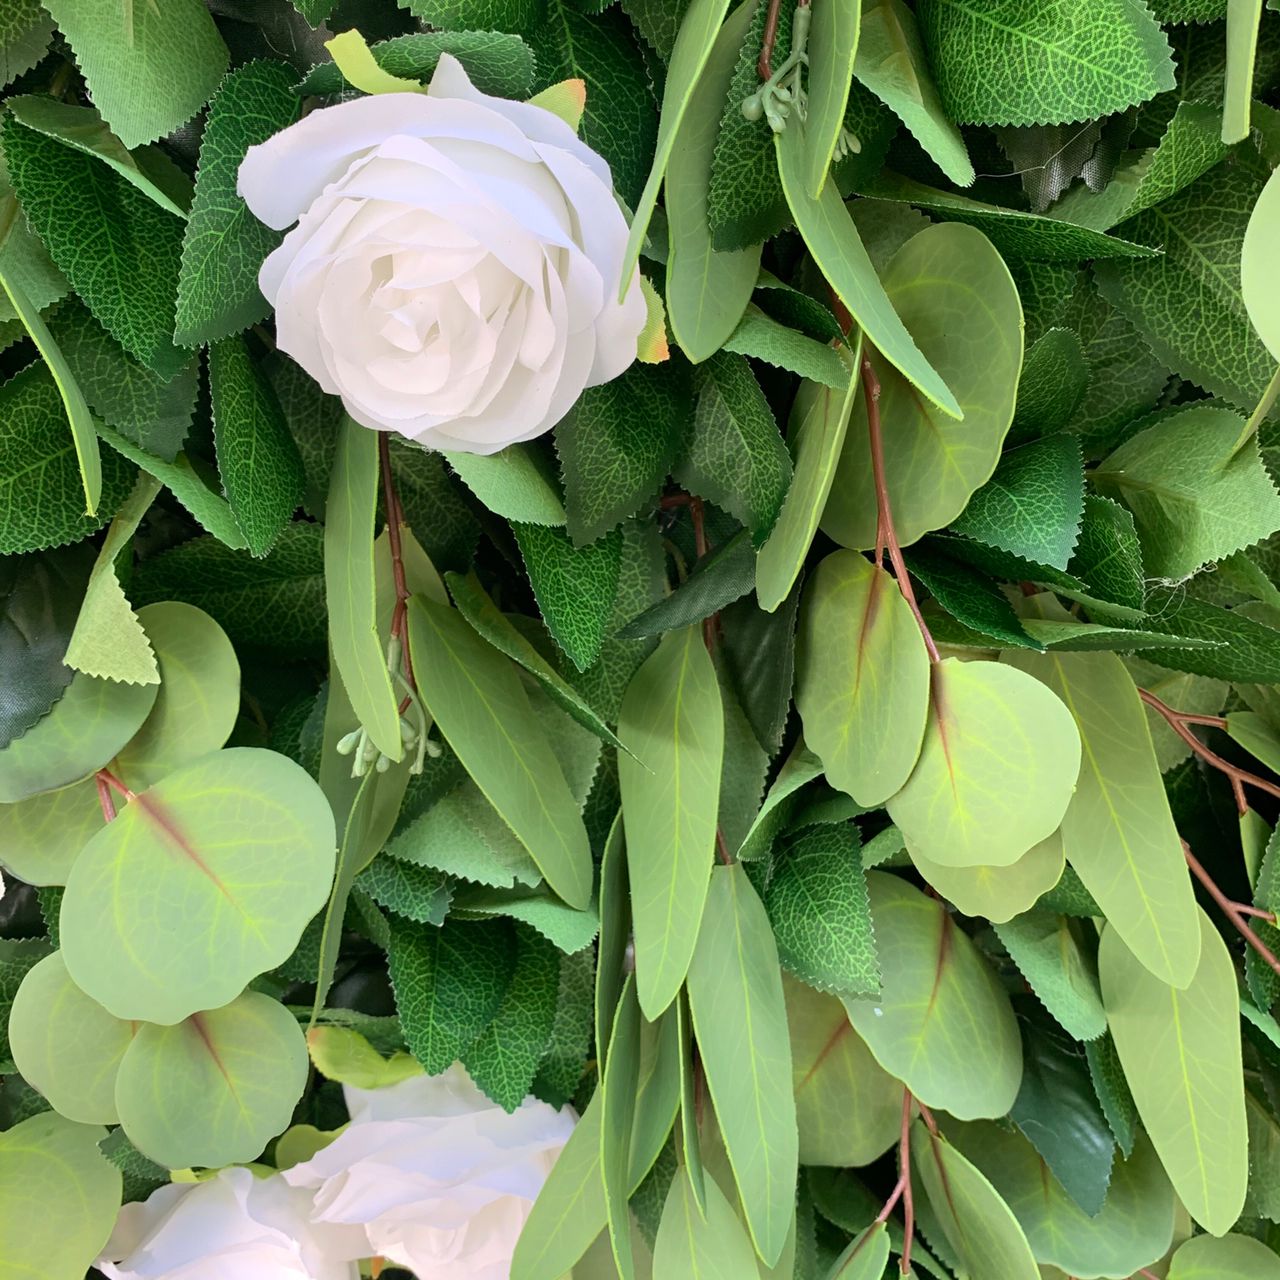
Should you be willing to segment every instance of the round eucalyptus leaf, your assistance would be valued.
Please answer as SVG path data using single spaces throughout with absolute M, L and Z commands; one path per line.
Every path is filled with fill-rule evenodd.
M 173 1026 L 142 1025 L 121 1061 L 116 1084 L 116 1101 L 122 1125 L 131 1142 L 146 1156 L 167 1168 L 214 1167 L 255 1160 L 269 1141 L 287 1127 L 307 1081 L 308 1059 L 305 1038 L 294 1016 L 273 998 L 250 990 L 223 1008 L 196 1013 Z
M 894 255 L 882 278 L 887 293 L 918 347 L 951 389 L 963 412 L 963 419 L 952 418 L 926 399 L 884 359 L 870 355 L 881 384 L 880 411 L 886 481 L 899 542 L 907 546 L 931 530 L 945 527 L 963 511 L 973 493 L 992 476 L 1012 421 L 1023 354 L 1023 315 L 1017 289 L 1001 256 L 982 232 L 960 223 L 940 223 L 919 232 Z M 867 550 L 876 544 L 877 503 L 870 453 L 866 399 L 860 396 L 854 407 L 821 528 L 839 544 Z
M 137 612 L 155 653 L 161 681 L 155 703 L 135 737 L 117 754 L 116 773 L 135 792 L 150 786 L 175 769 L 222 747 L 234 726 L 240 707 L 240 668 L 234 649 L 221 626 L 203 610 L 182 602 L 173 601 L 147 605 Z
M 58 790 L 33 796 L 14 804 L 0 804 L 0 864 L 18 878 L 32 885 L 65 885 L 73 863 L 90 838 L 103 826 L 104 820 L 95 780 L 89 778 Z
M 12 1003 L 8 1031 L 13 1058 L 24 1079 L 41 1093 L 60 1114 L 82 1123 L 117 1124 L 115 1084 L 119 1063 L 134 1034 L 134 1025 L 114 1017 L 80 990 L 70 977 L 59 951 L 43 959 L 26 974 Z
M 78 985 L 117 1017 L 172 1025 L 198 1010 L 220 1007 L 240 993 L 251 979 L 289 958 L 307 924 L 327 899 L 335 869 L 335 819 L 321 789 L 303 769 L 278 753 L 252 748 L 221 750 L 174 772 L 124 805 L 116 819 L 93 836 L 72 868 L 61 910 L 61 942 L 68 970 Z
M 909 851 L 909 856 L 924 880 L 965 915 L 985 918 L 995 923 L 1003 923 L 1030 909 L 1042 894 L 1055 886 L 1063 874 L 1065 862 L 1061 832 L 1054 832 L 1007 866 L 976 865 L 963 867 L 948 866 L 932 861 L 917 851 Z
M 74 783 L 104 766 L 136 734 L 157 698 L 157 685 L 128 685 L 77 673 L 50 712 L 0 753 L 0 803 L 9 804 Z
M 1273 172 L 1254 205 L 1242 244 L 1241 265 L 1242 296 L 1252 324 L 1273 358 L 1280 361 L 1280 176 Z
M 948 658 L 934 665 L 929 719 L 919 760 L 905 786 L 887 802 L 886 808 L 905 838 L 908 850 L 942 866 L 1009 866 L 1058 829 L 1075 788 L 1081 757 L 1080 735 L 1063 700 L 1032 676 L 999 663 Z
M 42 1280 L 82 1280 L 112 1232 L 121 1200 L 122 1180 L 120 1172 L 104 1157 L 96 1144 L 107 1135 L 104 1127 L 76 1123 L 51 1111 L 28 1118 L 0 1135 L 0 1275 L 6 1280 L 30 1277 Z
M 1232 1233 L 1219 1238 L 1205 1235 L 1186 1241 L 1174 1254 L 1168 1273 L 1168 1280 L 1280 1280 L 1280 1257 L 1260 1241 L 1243 1235 Z

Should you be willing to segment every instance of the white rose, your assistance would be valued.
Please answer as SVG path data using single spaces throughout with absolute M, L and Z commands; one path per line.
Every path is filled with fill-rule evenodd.
M 239 172 L 239 191 L 257 217 L 277 230 L 299 222 L 261 268 L 260 287 L 276 308 L 277 343 L 367 427 L 396 432 L 433 447 L 487 454 L 544 433 L 563 417 L 585 388 L 614 379 L 632 363 L 647 311 L 636 271 L 621 305 L 616 301 L 628 228 L 613 195 L 609 167 L 562 120 L 541 107 L 488 96 L 475 89 L 457 60 L 442 54 L 427 94 L 379 94 L 319 110 L 248 152 Z
M 259 1179 L 245 1167 L 224 1169 L 207 1182 L 161 1186 L 144 1202 L 123 1205 L 112 1235 L 95 1265 L 110 1280 L 241 1280 L 360 1280 L 354 1260 L 364 1247 L 363 1232 L 310 1221 L 311 1196 L 288 1185 L 278 1174 Z
M 478 1091 L 463 1068 L 457 1064 L 439 1077 L 417 1076 L 375 1092 L 345 1087 L 352 1124 L 312 1159 L 283 1173 L 288 1182 L 314 1192 L 313 1218 L 320 1224 L 363 1224 L 368 1240 L 365 1255 L 379 1255 L 429 1280 L 507 1280 L 515 1245 L 536 1197 L 574 1125 L 573 1114 L 529 1097 L 510 1115 Z

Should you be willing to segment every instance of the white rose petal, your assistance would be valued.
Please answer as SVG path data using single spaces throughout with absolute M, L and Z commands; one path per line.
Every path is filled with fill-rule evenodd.
M 367 1246 L 361 1230 L 311 1221 L 311 1200 L 307 1193 L 290 1187 L 278 1174 L 258 1179 L 247 1168 L 228 1168 L 204 1183 L 163 1185 L 144 1202 L 123 1205 L 114 1231 L 96 1265 L 109 1280 L 239 1280 L 359 1280 L 359 1271 L 354 1261 Z
M 367 1234 L 366 1255 L 380 1255 L 428 1280 L 506 1280 L 517 1239 L 549 1171 L 573 1129 L 573 1114 L 530 1098 L 509 1115 L 481 1094 L 460 1065 L 438 1077 L 416 1076 L 376 1092 L 345 1088 L 352 1124 L 309 1161 L 284 1172 L 284 1179 L 314 1195 L 313 1217 L 318 1224 L 362 1227 Z
M 393 431 L 427 446 L 486 454 L 545 433 L 567 413 L 584 389 L 615 378 L 632 363 L 647 313 L 636 270 L 621 304 L 616 295 L 628 232 L 606 165 L 563 121 L 538 106 L 491 97 L 476 90 L 455 58 L 444 54 L 426 94 L 379 94 L 320 110 L 249 151 L 239 172 L 239 191 L 257 217 L 277 230 L 298 223 L 260 269 L 260 287 L 276 309 L 277 343 L 368 428 Z

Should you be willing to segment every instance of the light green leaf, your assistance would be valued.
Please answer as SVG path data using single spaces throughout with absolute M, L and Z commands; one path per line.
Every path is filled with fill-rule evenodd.
M 1022 1050 L 1017 1024 L 1005 992 L 984 959 L 941 904 L 890 873 L 874 871 L 867 874 L 877 944 L 884 976 L 880 1005 L 854 1000 L 844 1001 L 850 1021 L 884 1070 L 904 1083 L 925 1104 L 964 1119 L 1005 1116 L 1016 1097 L 1022 1073 Z
M 1243 443 L 1245 420 L 1227 408 L 1194 405 L 1163 419 L 1128 439 L 1093 471 L 1092 478 L 1101 491 L 1118 494 L 1133 512 L 1142 544 L 1144 564 L 1149 575 L 1174 580 L 1186 578 L 1206 564 L 1223 558 L 1266 537 L 1280 528 L 1280 495 L 1262 463 L 1254 439 Z
M 443 872 L 390 857 L 376 857 L 356 877 L 352 885 L 369 896 L 381 906 L 407 919 L 435 926 L 441 925 L 450 908 L 452 897 L 451 883 Z
M 1090 1042 L 1105 1033 L 1107 1025 L 1094 964 L 1081 945 L 1079 934 L 1069 918 L 1037 909 L 996 926 L 997 934 L 1033 991 L 1052 1015 L 1076 1039 Z
M 887 802 L 888 812 L 907 840 L 909 850 L 918 850 L 931 860 L 948 866 L 1009 865 L 1058 828 L 1073 792 L 1080 765 L 1080 737 L 1065 705 L 1025 675 L 995 663 L 949 658 L 933 665 L 930 715 L 919 759 L 905 786 Z
M 1280 1258 L 1262 1242 L 1244 1235 L 1232 1233 L 1219 1238 L 1199 1236 L 1182 1244 L 1173 1257 L 1168 1273 L 1168 1280 L 1277 1280 L 1280 1276 Z
M 629 1190 L 629 1156 L 632 1138 L 636 1094 L 638 1085 L 641 1012 L 636 997 L 634 975 L 628 974 L 624 982 L 601 1078 L 602 1109 L 601 1122 L 601 1169 L 611 1247 L 621 1280 L 634 1280 L 635 1268 L 631 1240 L 631 1219 L 628 1204 Z
M 336 668 L 360 723 L 382 755 L 396 762 L 404 756 L 397 694 L 392 685 L 376 614 L 374 540 L 378 498 L 379 454 L 377 434 L 344 415 L 329 484 L 324 532 L 326 600 L 330 622 L 330 642 Z
M 681 1073 L 680 1092 L 680 1150 L 694 1200 L 701 1215 L 705 1218 L 707 1209 L 706 1176 L 702 1161 L 699 1127 L 699 1081 L 695 1076 L 696 1048 L 693 1036 L 692 1017 L 685 994 L 676 1001 L 676 1010 Z
M 673 335 L 686 356 L 696 364 L 713 356 L 731 335 L 748 303 L 758 275 L 761 246 L 721 252 L 713 248 L 707 207 L 712 158 L 718 134 L 719 111 L 726 97 L 735 62 L 754 9 L 747 2 L 738 7 L 722 27 L 688 103 L 667 162 L 665 202 L 669 231 L 669 242 L 665 300 Z
M 799 1158 L 802 1164 L 843 1167 L 869 1165 L 892 1146 L 899 1136 L 902 1105 L 902 1086 L 881 1068 L 860 1036 L 854 1031 L 842 1002 L 784 974 L 783 983 L 790 1036 L 793 1084 L 799 1130 Z
M 254 217 L 236 191 L 238 168 L 250 146 L 264 141 L 296 120 L 301 103 L 291 89 L 293 70 L 280 62 L 256 61 L 237 67 L 221 84 L 211 104 L 202 137 L 195 193 L 183 242 L 176 315 L 176 340 L 185 347 L 216 341 L 247 328 L 267 315 L 270 309 L 258 286 L 258 271 L 267 255 L 279 244 L 282 235 Z
M 1006 656 L 1006 660 L 1041 679 L 1063 699 L 1074 717 L 1085 749 L 1076 791 L 1061 823 L 1065 855 L 1128 947 L 1159 978 L 1184 985 L 1194 976 L 1199 950 L 1195 901 L 1154 752 L 1144 710 L 1131 677 L 1114 654 L 1057 654 Z
M 31 1276 L 49 1280 L 81 1280 L 112 1232 L 121 1200 L 121 1174 L 100 1152 L 97 1143 L 107 1135 L 102 1126 L 78 1124 L 49 1111 L 29 1117 L 0 1134 L 0 1273 L 8 1280 Z
M 696 1280 L 746 1280 L 759 1274 L 750 1239 L 732 1205 L 713 1177 L 706 1177 L 706 1209 L 699 1205 L 687 1169 L 678 1170 L 669 1188 L 654 1245 L 654 1276 Z
M 891 576 L 859 553 L 841 549 L 823 559 L 804 591 L 798 635 L 796 703 L 803 721 L 806 740 L 822 761 L 828 780 L 867 808 L 882 804 L 904 786 L 919 756 L 929 709 L 930 662 L 917 623 Z
M 1004 923 L 1033 906 L 1040 896 L 1054 887 L 1063 874 L 1064 856 L 1061 835 L 1055 832 L 1035 845 L 1013 863 L 1006 866 L 979 865 L 962 867 L 952 867 L 935 862 L 914 851 L 909 856 L 924 880 L 965 915 L 985 918 L 994 923 Z
M 796 469 L 776 523 L 757 560 L 757 596 L 761 609 L 773 613 L 789 596 L 807 556 L 832 487 L 853 404 L 859 390 L 860 336 L 852 353 L 841 351 L 848 378 L 843 392 L 810 381 L 802 383 L 792 409 L 790 435 Z
M 231 336 L 209 347 L 209 381 L 218 469 L 230 506 L 253 554 L 260 557 L 269 552 L 302 500 L 305 478 L 302 460 L 272 389 L 252 361 L 243 339 Z
M 948 1140 L 930 1132 L 920 1120 L 913 1125 L 911 1148 L 912 1164 L 945 1237 L 969 1274 L 988 1280 L 1039 1280 L 1040 1273 L 1024 1232 L 1007 1204 L 983 1174 Z
M 168 773 L 223 746 L 233 730 L 240 708 L 240 666 L 233 646 L 221 628 L 209 615 L 191 605 L 174 601 L 143 606 L 137 616 L 156 652 L 161 684 L 151 711 L 134 737 L 114 756 L 113 771 L 134 791 L 144 790 Z
M 630 901 L 626 867 L 622 817 L 620 810 L 610 825 L 601 858 L 599 884 L 600 941 L 597 950 L 594 998 L 594 1032 L 598 1056 L 603 1045 L 606 1059 L 613 1019 L 622 993 L 627 950 L 631 943 Z
M 884 275 L 884 289 L 914 339 L 948 383 L 964 416 L 960 423 L 924 403 L 910 382 L 877 360 L 885 474 L 899 541 L 907 546 L 929 531 L 946 525 L 963 511 L 972 494 L 993 475 L 1012 419 L 1022 358 L 1022 314 L 1016 288 L 1002 259 L 983 234 L 961 224 L 938 224 L 921 231 L 896 253 Z M 871 548 L 876 542 L 876 504 L 865 399 L 855 404 L 830 500 L 821 520 L 824 531 L 847 547 Z
M 861 10 L 861 0 L 818 0 L 814 13 L 808 48 L 807 100 L 805 116 L 810 194 L 818 198 L 826 181 L 842 135 L 858 49 L 860 32 L 866 25 Z
M 775 839 L 785 829 L 793 814 L 799 789 L 823 774 L 822 762 L 800 741 L 783 763 L 768 793 L 738 852 L 739 858 L 744 861 L 758 860 L 769 855 Z
M 949 117 L 960 123 L 1027 125 L 1076 122 L 1121 111 L 1174 87 L 1174 66 L 1168 41 L 1146 6 L 1122 0 L 1093 0 L 1083 9 L 1072 0 L 999 0 L 994 4 L 976 4 L 971 0 L 924 0 L 918 11 Z
M 884 1276 L 889 1259 L 891 1246 L 888 1228 L 884 1223 L 873 1223 L 854 1239 L 840 1255 L 826 1275 L 826 1280 L 880 1280 Z
M 740 863 L 714 869 L 706 906 L 688 976 L 690 1008 L 707 1081 L 755 1248 L 766 1265 L 775 1265 L 782 1251 L 793 1219 L 798 1143 L 786 1012 L 777 954 L 767 915 Z
M 463 889 L 455 895 L 453 910 L 461 918 L 486 918 L 503 915 L 528 924 L 564 954 L 575 954 L 590 946 L 599 931 L 598 913 L 592 908 L 578 910 L 567 906 L 544 889 L 532 891 L 522 888 L 508 889 Z
M 58 790 L 32 796 L 15 804 L 0 804 L 0 862 L 12 874 L 32 886 L 65 885 L 71 867 L 83 847 L 104 821 L 94 779 L 90 778 Z
M 1099 952 L 1099 970 L 1108 1021 L 1139 1115 L 1181 1200 L 1198 1223 L 1215 1234 L 1227 1231 L 1241 1213 L 1248 1181 L 1248 1154 L 1235 969 L 1228 949 L 1206 915 L 1197 909 L 1201 934 L 1199 964 L 1185 989 L 1172 988 L 1158 978 L 1127 948 L 1114 924 L 1104 929 Z
M 1025 1137 L 990 1123 L 947 1125 L 947 1131 L 959 1150 L 982 1171 L 1016 1217 L 1038 1262 L 1059 1267 L 1077 1277 L 1099 1276 L 1128 1277 L 1140 1268 L 1151 1266 L 1166 1254 L 1174 1234 L 1175 1202 L 1172 1188 L 1149 1141 L 1144 1134 L 1130 1159 L 1116 1161 L 1101 1212 L 1091 1216 L 1074 1202 Z
M 564 508 L 543 456 L 527 446 L 517 444 L 490 455 L 442 451 L 453 469 L 484 506 L 496 514 L 521 523 L 559 526 L 565 523 Z
M 117 1019 L 83 993 L 70 977 L 59 951 L 38 962 L 22 980 L 9 1014 L 8 1035 L 14 1060 L 24 1079 L 41 1093 L 58 1112 L 69 1119 L 92 1124 L 118 1124 L 114 1087 L 119 1064 L 137 1029 L 130 1023 Z
M 195 1014 L 172 1026 L 141 1025 L 120 1062 L 115 1099 L 125 1131 L 138 1150 L 167 1168 L 214 1167 L 256 1159 L 269 1140 L 286 1129 L 306 1083 L 309 1065 L 305 1039 L 294 1015 L 274 998 L 250 990 L 226 1006 Z
M 755 305 L 751 305 L 724 344 L 725 350 L 753 358 L 838 390 L 846 385 L 845 371 L 840 351 L 774 319 Z
M 619 736 L 629 753 L 618 758 L 636 948 L 637 995 L 647 1018 L 654 1019 L 673 1001 L 688 971 L 702 920 L 716 843 L 717 809 L 724 745 L 724 717 L 718 680 L 698 626 L 667 634 L 631 680 L 619 717 Z
M 1240 275 L 1242 295 L 1251 323 L 1274 360 L 1280 361 L 1280 293 L 1275 286 L 1280 273 L 1280 264 L 1277 260 L 1277 245 L 1280 241 L 1280 180 L 1274 172 L 1267 181 L 1250 214 L 1242 246 Z
M 61 914 L 65 961 L 77 985 L 118 1017 L 170 1024 L 198 1010 L 216 1008 L 239 994 L 250 979 L 284 961 L 327 896 L 334 865 L 334 819 L 322 791 L 304 770 L 283 756 L 260 749 L 236 747 L 176 770 L 123 805 L 116 818 L 92 838 L 72 867 Z M 144 932 L 135 927 L 139 917 L 151 922 Z M 166 907 L 175 901 L 185 905 L 178 913 Z
M 631 285 L 633 274 L 682 121 L 690 107 L 700 77 L 713 49 L 729 6 L 729 0 L 693 0 L 683 16 L 668 65 L 654 157 L 645 185 L 636 204 L 617 288 L 620 303 Z
M 315 1026 L 307 1035 L 308 1053 L 317 1071 L 327 1079 L 363 1089 L 383 1088 L 422 1074 L 422 1067 L 407 1053 L 395 1052 L 388 1059 L 377 1051 L 365 1036 L 352 1028 L 341 1026 Z
M 783 965 L 815 988 L 848 997 L 879 995 L 880 975 L 866 886 L 859 855 L 860 845 L 857 828 L 848 822 L 814 827 L 802 832 L 780 857 L 774 859 L 764 899 Z
M 148 715 L 157 697 L 156 685 L 125 685 L 77 673 L 50 712 L 0 753 L 0 803 L 9 804 L 43 792 L 49 792 L 76 782 L 104 766 L 133 736 Z
M 861 36 L 852 73 L 895 112 L 947 177 L 960 186 L 972 185 L 975 175 L 962 135 L 945 113 L 931 74 L 915 15 L 902 0 L 872 0 L 863 11 Z
M 834 185 L 827 185 L 815 200 L 805 186 L 806 134 L 799 121 L 793 119 L 788 128 L 774 135 L 778 166 L 786 197 L 800 233 L 823 274 L 848 311 L 883 357 L 948 416 L 958 419 L 964 415 L 960 404 L 944 379 L 918 347 L 911 332 L 904 325 L 875 272 L 858 235 L 857 230 Z
M 410 638 L 414 669 L 422 699 L 473 779 L 529 851 L 553 890 L 572 906 L 585 907 L 591 895 L 592 868 L 586 832 L 576 804 L 511 664 L 476 635 L 458 613 L 418 594 L 410 603 Z
M 1226 65 L 1222 117 L 1221 138 L 1224 143 L 1233 144 L 1244 140 L 1249 134 L 1252 108 L 1254 71 L 1259 37 L 1259 25 L 1263 15 L 1263 0 L 1227 0 Z
M 64 659 L 67 666 L 88 675 L 133 684 L 159 684 L 160 677 L 150 642 L 123 592 L 114 565 L 132 543 L 133 536 L 159 490 L 159 483 L 150 477 L 138 477 L 132 495 L 116 515 L 99 550 Z
M 207 10 L 195 0 L 166 0 L 165 4 L 135 3 L 120 4 L 117 0 L 53 0 L 46 6 L 71 45 L 97 108 L 128 148 L 164 137 L 192 118 L 210 96 L 228 66 L 228 51 Z

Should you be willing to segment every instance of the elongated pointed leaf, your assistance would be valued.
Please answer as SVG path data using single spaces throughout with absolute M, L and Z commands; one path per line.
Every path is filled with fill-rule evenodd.
M 1235 969 L 1226 946 L 1205 913 L 1197 911 L 1201 935 L 1198 967 L 1185 989 L 1173 988 L 1150 972 L 1125 944 L 1114 924 L 1104 930 L 1099 953 L 1100 976 L 1108 1023 L 1140 1117 L 1183 1204 L 1199 1224 L 1215 1234 L 1227 1231 L 1242 1211 L 1248 1180 L 1248 1150 Z
M 817 199 L 808 192 L 806 160 L 807 148 L 806 132 L 800 120 L 792 117 L 787 128 L 774 135 L 776 155 L 786 199 L 803 238 L 823 274 L 868 339 L 905 378 L 948 415 L 959 420 L 964 412 L 943 378 L 923 354 L 895 310 L 870 261 L 852 219 L 834 185 L 825 185 Z
M 456 612 L 419 594 L 410 603 L 410 639 L 415 674 L 423 700 L 464 766 L 534 859 L 553 890 L 572 906 L 585 909 L 590 899 L 592 882 L 590 851 L 580 813 L 513 668 L 505 657 L 487 645 Z
M 1064 854 L 1131 951 L 1160 979 L 1184 986 L 1195 972 L 1199 954 L 1199 928 L 1192 889 L 1151 741 L 1149 726 L 1132 679 L 1119 658 L 1112 654 L 1006 655 L 1005 660 L 1036 676 L 1055 690 L 1074 716 L 1085 750 L 1076 791 L 1062 820 Z
M 637 991 L 644 1014 L 651 1020 L 669 1006 L 684 980 L 697 939 L 713 863 L 724 740 L 723 710 L 716 672 L 704 645 L 699 627 L 668 633 L 632 679 L 619 714 L 619 736 L 630 753 L 618 759 L 635 936 Z
M 631 1239 L 631 1220 L 628 1206 L 629 1186 L 629 1160 L 639 1075 L 640 1029 L 641 1016 L 633 975 L 628 975 L 623 987 L 610 1041 L 606 1068 L 602 1074 L 601 1167 L 611 1245 L 620 1280 L 635 1280 L 635 1264 Z
M 739 863 L 714 870 L 705 914 L 689 972 L 689 1000 L 703 1065 L 752 1238 L 763 1261 L 771 1267 L 781 1255 L 793 1217 L 798 1145 L 786 1012 L 776 948 L 765 910 Z
M 874 1223 L 856 1237 L 842 1253 L 827 1273 L 826 1280 L 882 1280 L 891 1250 L 891 1245 L 888 1228 L 884 1223 Z
M 1242 247 L 1241 266 L 1241 291 L 1252 324 L 1273 358 L 1280 362 L 1280 292 L 1275 287 L 1280 274 L 1277 245 L 1280 241 L 1280 178 L 1274 172 L 1266 183 L 1251 212 Z
M 1221 136 L 1223 143 L 1236 143 L 1247 137 L 1250 126 L 1254 72 L 1259 36 L 1259 26 L 1263 13 L 1263 0 L 1227 0 L 1227 49 Z
M 703 1167 L 700 1144 L 698 1083 L 695 1077 L 694 1056 L 696 1052 L 694 1045 L 692 1018 L 686 997 L 682 996 L 677 1002 L 676 1009 L 681 1071 L 680 1129 L 680 1148 L 695 1203 L 704 1218 L 707 1212 L 706 1174 Z
M 944 908 L 898 877 L 884 872 L 869 872 L 867 877 L 884 980 L 879 1005 L 853 999 L 844 1001 L 852 1025 L 887 1072 L 903 1082 L 920 1100 L 963 1119 L 1004 1116 L 1016 1097 L 1022 1073 L 1021 1041 L 1009 1000 L 989 966 Z
M 713 1178 L 706 1178 L 706 1204 L 704 1213 L 697 1200 L 687 1171 L 677 1171 L 668 1192 L 654 1245 L 654 1275 L 679 1280 L 744 1280 L 757 1274 L 756 1260 L 750 1240 L 730 1202 Z
M 808 46 L 807 107 L 805 116 L 808 183 L 808 191 L 815 198 L 820 197 L 842 135 L 862 23 L 861 0 L 816 0 Z
M 1064 703 L 1028 676 L 998 664 L 949 658 L 933 665 L 930 716 L 920 757 L 907 783 L 885 806 L 912 849 L 943 866 L 1010 865 L 1058 828 L 1070 800 L 1080 766 L 1080 737 Z
M 892 578 L 859 553 L 841 550 L 824 559 L 805 588 L 798 637 L 796 702 L 803 720 L 806 740 L 823 762 L 828 780 L 868 808 L 882 804 L 905 785 L 919 755 L 929 708 L 929 659 L 916 621 Z
M 391 682 L 376 615 L 376 582 L 374 566 L 374 535 L 378 487 L 378 435 L 345 415 L 339 432 L 325 509 L 324 539 L 326 599 L 333 658 L 357 717 L 380 752 L 395 762 L 403 756 L 397 695 Z

